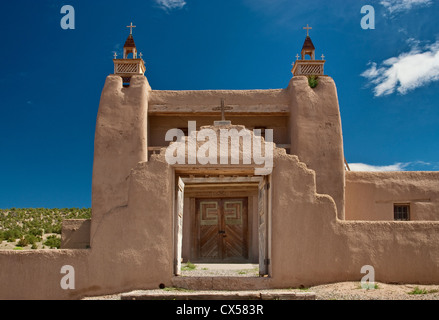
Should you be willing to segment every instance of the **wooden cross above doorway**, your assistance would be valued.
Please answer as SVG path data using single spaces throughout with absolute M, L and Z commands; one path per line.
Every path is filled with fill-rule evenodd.
M 225 102 L 224 99 L 221 99 L 221 106 L 213 109 L 215 111 L 221 111 L 221 115 L 222 119 L 221 121 L 225 121 L 225 111 L 232 110 L 233 110 L 233 107 L 231 107 L 225 106 Z

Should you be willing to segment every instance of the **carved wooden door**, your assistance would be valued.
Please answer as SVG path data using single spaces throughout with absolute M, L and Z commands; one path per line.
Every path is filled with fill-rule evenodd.
M 248 258 L 248 203 L 247 198 L 241 198 L 237 199 L 233 198 L 225 198 L 221 199 L 197 199 L 196 204 L 196 248 L 198 260 L 207 261 L 228 261 L 232 262 L 237 261 L 243 261 Z

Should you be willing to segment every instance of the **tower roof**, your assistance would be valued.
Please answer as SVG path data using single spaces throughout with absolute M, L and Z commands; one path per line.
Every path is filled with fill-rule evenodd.
M 302 50 L 315 50 L 315 48 L 311 39 L 309 36 L 307 36 L 303 45 Z
M 127 39 L 125 43 L 124 48 L 134 48 L 136 47 L 132 34 L 130 34 Z

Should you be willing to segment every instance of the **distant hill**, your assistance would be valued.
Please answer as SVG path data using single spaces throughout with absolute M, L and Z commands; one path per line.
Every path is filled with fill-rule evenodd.
M 22 209 L 12 208 L 10 209 L 0 209 L 0 249 L 31 249 L 54 248 L 59 248 L 61 231 L 62 225 L 62 221 L 66 219 L 91 219 L 91 209 L 87 208 L 80 209 L 76 208 L 53 209 L 39 208 L 32 208 Z

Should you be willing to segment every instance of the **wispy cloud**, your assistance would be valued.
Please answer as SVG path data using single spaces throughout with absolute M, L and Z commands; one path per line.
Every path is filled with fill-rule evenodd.
M 187 3 L 183 0 L 155 0 L 155 1 L 159 6 L 161 8 L 166 11 L 172 10 L 175 9 L 179 9 L 183 8 L 186 4 Z
M 426 6 L 428 6 L 432 4 L 432 0 L 381 0 L 380 3 L 382 5 L 387 9 L 388 13 L 392 14 L 405 11 L 409 11 L 415 7 Z
M 409 164 L 410 163 L 398 163 L 391 165 L 383 166 L 379 166 L 361 163 L 352 163 L 348 165 L 350 166 L 351 171 L 365 171 L 370 172 L 374 171 L 378 172 L 399 171 L 404 171 L 405 169 Z
M 361 75 L 369 80 L 374 87 L 374 94 L 378 97 L 393 94 L 395 90 L 401 94 L 405 94 L 410 91 L 435 81 L 439 81 L 439 41 L 422 49 L 419 48 L 417 43 L 413 41 L 414 45 L 408 53 L 403 53 L 397 57 L 390 58 L 382 62 L 380 66 L 375 62 L 371 62 L 368 69 L 364 71 Z
M 349 166 L 351 171 L 374 172 L 380 172 L 403 171 L 420 171 L 418 170 L 427 171 L 436 171 L 439 167 L 439 163 L 433 163 L 422 161 L 412 161 L 414 162 L 397 163 L 390 165 L 379 166 L 375 165 L 360 163 L 350 163 Z

